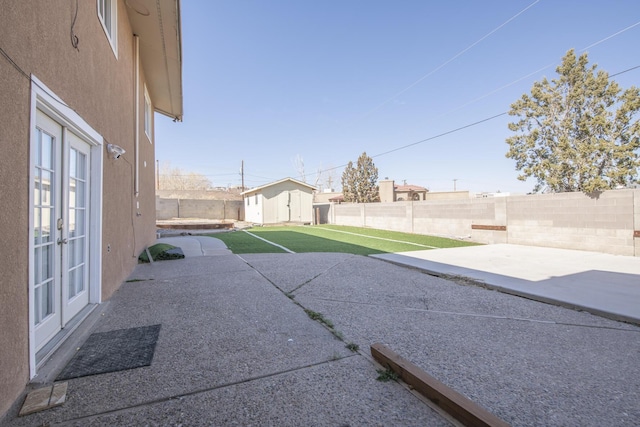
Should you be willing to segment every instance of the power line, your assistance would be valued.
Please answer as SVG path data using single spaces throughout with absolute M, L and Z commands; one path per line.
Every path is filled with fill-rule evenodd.
M 614 74 L 612 74 L 608 77 L 613 77 L 618 75 L 623 74 L 630 71 L 640 68 L 640 65 L 638 65 L 633 67 L 622 71 Z
M 408 144 L 371 156 L 372 158 L 376 158 L 399 151 L 455 133 L 495 119 L 508 114 L 508 112 L 504 112 L 470 123 L 436 135 Z M 634 70 L 640 68 L 640 65 L 638 65 L 610 75 L 611 78 Z M 323 173 L 346 167 L 349 164 L 347 163 L 341 165 L 317 171 L 319 173 Z M 543 69 L 543 68 L 530 74 L 489 93 L 490 94 L 509 86 Z M 248 174 L 246 175 L 261 179 L 272 180 L 274 179 L 261 176 Z M 167 175 L 170 176 L 189 176 L 187 175 Z M 236 175 L 232 173 L 230 174 L 219 174 L 222 175 Z M 254 182 L 265 183 L 262 181 L 251 181 Z M 302 176 L 296 176 L 297 180 Z M 206 176 L 217 176 L 215 175 L 203 175 Z M 466 104 L 459 108 L 469 105 L 467 104 Z M 615 34 L 621 34 L 619 32 Z
M 440 114 L 436 118 L 442 117 L 466 107 L 492 95 L 517 83 L 541 72 L 557 64 L 555 63 L 550 63 L 511 82 L 463 104 L 445 113 Z M 588 46 L 579 51 L 583 52 L 590 48 L 598 45 L 639 25 L 640 25 L 640 21 L 633 24 Z M 640 66 L 637 66 L 611 75 L 608 77 L 613 77 L 640 67 Z
M 637 22 L 617 32 L 598 41 L 580 50 L 584 51 L 591 48 L 596 46 L 614 37 L 625 32 L 630 29 L 640 25 L 640 21 Z
M 472 123 L 471 123 L 440 134 L 417 141 L 379 154 L 372 156 L 372 158 L 380 157 L 388 154 L 408 148 L 419 144 L 439 138 L 465 129 L 475 126 L 508 114 L 507 112 L 504 112 Z
M 480 120 L 433 136 L 390 150 L 371 156 L 372 158 L 376 158 L 398 151 L 403 150 L 416 145 L 426 142 L 472 127 L 486 122 L 508 114 L 507 111 L 499 114 L 489 117 Z M 322 173 L 346 167 L 349 163 L 326 169 L 319 171 Z
M 365 117 L 410 89 L 454 60 L 456 59 L 522 14 L 539 2 L 541 0 L 537 0 L 484 36 L 463 50 L 392 97 L 382 103 L 365 115 Z M 452 130 L 386 151 L 372 156 L 372 158 L 376 158 L 399 151 L 466 129 L 486 122 L 508 114 L 506 111 L 501 113 L 457 128 Z M 513 85 L 554 65 L 554 62 L 528 74 L 512 82 L 498 88 L 460 106 L 443 115 L 456 111 Z M 633 28 L 640 25 L 639 21 L 614 33 L 580 50 L 581 52 L 596 46 Z M 620 75 L 634 70 L 640 68 L 640 65 L 609 75 L 612 77 Z M 344 164 L 337 166 L 317 171 L 322 173 L 346 167 L 349 164 Z M 270 178 L 253 175 L 254 177 L 262 179 L 270 179 Z M 302 176 L 298 176 L 295 178 L 302 178 Z M 207 176 L 216 176 L 214 175 L 204 175 Z M 231 174 L 222 174 L 225 175 L 233 175 Z
M 495 119 L 508 114 L 508 112 L 503 112 L 498 114 L 479 120 L 433 136 L 408 144 L 396 148 L 371 156 L 373 158 L 379 157 L 415 146 L 460 131 Z M 640 65 L 610 75 L 611 77 L 623 74 L 634 70 L 640 68 Z M 344 164 L 342 165 L 326 169 L 320 171 L 321 173 L 341 168 L 346 166 L 349 164 Z
M 234 176 L 238 174 L 236 173 L 214 174 L 203 174 L 195 172 L 186 172 L 184 173 L 171 173 L 167 174 L 159 173 L 159 176 L 168 177 L 195 177 L 193 176 L 200 177 L 211 177 L 230 176 Z
M 453 61 L 458 58 L 496 32 L 505 26 L 539 2 L 541 0 L 536 0 L 528 6 L 488 33 L 449 59 L 408 86 L 402 90 L 380 104 L 370 111 L 365 114 L 364 117 L 368 116 L 396 98 L 409 90 Z

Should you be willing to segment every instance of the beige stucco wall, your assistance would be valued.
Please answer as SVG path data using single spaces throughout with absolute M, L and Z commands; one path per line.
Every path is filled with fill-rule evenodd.
M 6 61 L 0 58 L 0 112 L 2 119 L 0 138 L 0 149 L 5 153 L 12 153 L 0 156 L 0 233 L 3 243 L 0 247 L 0 257 L 2 268 L 0 279 L 0 382 L 0 417 L 22 390 L 29 377 L 28 352 L 28 295 L 26 291 L 28 280 L 28 177 L 25 172 L 28 168 L 29 109 L 25 100 L 29 99 L 29 83 Z M 0 17 L 0 40 L 5 40 L 5 36 Z M 14 104 L 5 100 L 23 100 Z
M 395 200 L 394 186 L 395 186 L 394 180 L 381 180 L 378 182 L 379 188 L 379 197 L 381 203 L 385 203 L 394 202 Z
M 343 195 L 342 194 L 341 192 L 324 192 L 320 193 L 316 192 L 313 196 L 313 202 L 319 204 L 326 203 L 330 203 L 330 199 L 339 196 Z
M 134 195 L 133 184 L 135 147 L 133 41 L 124 1 L 118 1 L 118 58 L 115 57 L 97 17 L 95 1 L 80 1 L 74 32 L 79 38 L 78 51 L 71 45 L 70 32 L 76 3 L 26 0 L 3 1 L 0 16 L 0 46 L 27 75 L 34 75 L 58 96 L 109 142 L 122 146 L 128 152 L 120 160 L 114 160 L 104 155 L 103 198 L 102 299 L 108 299 L 136 265 L 137 254 L 155 239 L 154 146 L 145 139 L 141 119 L 140 160 L 140 193 L 138 198 Z M 30 93 L 30 81 L 10 64 L 5 57 L 0 57 L 0 112 L 4 115 L 0 136 L 4 155 L 0 157 L 0 234 L 5 242 L 11 242 L 0 247 L 0 258 L 4 261 L 0 280 L 0 318 L 3 324 L 0 341 L 0 416 L 16 398 L 29 379 L 28 340 L 28 200 Z M 140 85 L 140 106 L 145 102 Z

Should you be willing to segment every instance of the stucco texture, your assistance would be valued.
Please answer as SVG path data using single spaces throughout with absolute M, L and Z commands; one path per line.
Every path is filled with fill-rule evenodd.
M 0 16 L 0 46 L 5 54 L 0 57 L 0 111 L 3 121 L 0 137 L 3 154 L 0 159 L 0 232 L 3 242 L 12 242 L 0 246 L 0 258 L 3 266 L 0 278 L 0 367 L 0 417 L 19 395 L 29 379 L 29 322 L 28 318 L 29 244 L 29 188 L 30 76 L 36 77 L 98 133 L 104 137 L 104 143 L 117 144 L 126 150 L 126 154 L 116 161 L 104 154 L 102 208 L 102 300 L 108 299 L 119 287 L 136 265 L 138 254 L 155 240 L 155 210 L 154 147 L 143 131 L 144 109 L 140 110 L 140 127 L 136 129 L 134 101 L 135 97 L 134 40 L 124 1 L 118 1 L 118 48 L 115 56 L 97 16 L 96 1 L 79 1 L 75 25 L 76 2 L 47 2 L 31 0 L 3 0 Z M 135 193 L 134 183 L 136 166 L 135 131 L 140 134 L 139 153 L 139 194 Z M 144 71 L 140 68 L 139 105 L 144 107 Z M 77 36 L 77 48 L 72 45 L 71 34 Z

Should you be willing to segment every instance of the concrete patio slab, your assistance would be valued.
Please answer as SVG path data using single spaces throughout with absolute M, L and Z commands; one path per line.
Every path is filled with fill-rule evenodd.
M 538 300 L 580 309 L 619 320 L 640 324 L 640 258 L 581 251 L 503 244 L 373 255 L 377 258 L 447 276 L 461 276 L 480 281 L 493 288 Z
M 302 308 L 238 256 L 203 256 L 139 265 L 133 275 L 114 295 L 90 332 L 101 332 L 157 324 L 162 325 L 151 366 L 68 380 L 67 401 L 63 406 L 6 421 L 12 426 L 53 425 L 95 425 L 124 426 L 154 423 L 161 425 L 245 425 L 249 424 L 304 425 L 449 425 L 445 418 L 397 383 L 387 384 L 376 381 L 376 366 L 369 359 L 351 351 L 324 326 L 308 317 Z M 71 341 L 62 346 L 83 346 Z M 289 261 L 283 260 L 281 267 L 285 268 Z
M 172 237 L 164 237 L 157 239 L 156 243 L 167 243 L 181 248 L 186 257 L 224 255 L 232 254 L 221 240 L 203 236 L 174 236 Z
M 439 277 L 371 257 L 321 253 L 196 256 L 141 265 L 87 325 L 89 330 L 78 329 L 57 353 L 70 357 L 89 333 L 157 324 L 162 325 L 151 366 L 69 380 L 65 405 L 17 418 L 17 409 L 1 421 L 8 426 L 55 425 L 257 425 L 445 425 L 451 421 L 400 384 L 377 382 L 376 366 L 367 350 L 372 343 L 382 343 L 439 381 L 514 426 L 640 426 L 640 330 L 638 326 L 516 296 Z M 314 311 L 333 323 L 342 340 L 305 314 L 305 310 Z M 52 371 L 61 370 L 65 364 L 53 357 Z M 360 352 L 350 352 L 345 344 L 359 345 Z M 42 369 L 45 379 L 57 376 Z M 621 268 L 621 274 L 634 274 Z
M 582 312 L 526 299 L 476 286 L 468 286 L 371 258 L 346 256 L 343 262 L 308 281 L 291 294 L 295 301 L 329 319 L 348 341 L 363 347 L 378 342 L 383 343 L 439 380 L 513 426 L 564 426 L 637 425 L 640 420 L 640 328 Z M 261 273 L 267 277 L 281 276 L 273 254 L 242 255 L 250 265 L 260 265 Z M 288 256 L 287 269 L 294 271 L 309 263 L 308 257 Z

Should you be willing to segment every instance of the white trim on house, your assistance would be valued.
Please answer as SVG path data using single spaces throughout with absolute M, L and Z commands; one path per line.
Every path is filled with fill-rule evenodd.
M 61 99 L 35 76 L 31 76 L 30 135 L 30 147 L 33 147 L 37 120 L 37 110 L 40 110 L 63 127 L 71 131 L 90 145 L 90 176 L 91 196 L 89 204 L 89 253 L 88 262 L 90 267 L 89 276 L 89 303 L 100 303 L 102 287 L 102 185 L 104 151 L 103 146 L 104 141 L 102 136 L 95 130 Z M 29 355 L 30 379 L 37 374 L 33 292 L 34 280 L 34 262 L 33 255 L 34 235 L 33 218 L 34 204 L 34 185 L 30 182 L 29 189 L 29 331 Z M 33 181 L 32 171 L 35 165 L 34 150 L 30 148 L 29 179 Z
M 117 0 L 96 0 L 97 11 L 97 15 L 103 29 L 116 59 L 118 59 L 117 26 Z
M 151 144 L 153 143 L 153 112 L 152 105 L 147 88 L 146 83 L 144 86 L 144 131 L 148 139 Z

